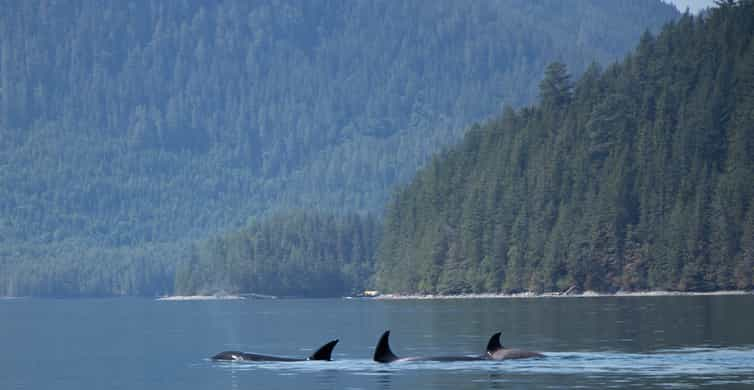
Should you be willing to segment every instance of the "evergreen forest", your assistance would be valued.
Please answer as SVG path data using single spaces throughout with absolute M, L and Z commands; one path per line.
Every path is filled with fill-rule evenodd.
M 294 210 L 281 215 L 274 216 L 261 223 L 256 223 L 238 232 L 221 237 L 214 237 L 192 247 L 186 261 L 180 262 L 176 273 L 175 293 L 181 295 L 250 292 L 267 295 L 322 297 L 361 293 L 373 273 L 374 258 L 382 229 L 376 218 L 354 214 L 342 215 L 332 215 Z
M 214 1 L 174 0 L 94 1 L 0 0 L 0 296 L 62 296 L 159 295 L 178 291 L 214 290 L 230 276 L 207 257 L 211 245 L 228 245 L 228 255 L 217 255 L 216 261 L 246 268 L 245 260 L 266 268 L 279 255 L 286 260 L 276 271 L 294 295 L 311 285 L 316 294 L 334 294 L 334 285 L 346 292 L 367 281 L 364 272 L 372 267 L 373 215 L 380 215 L 397 185 L 405 184 L 439 150 L 460 140 L 469 124 L 490 117 L 506 105 L 518 108 L 534 103 L 542 73 L 549 62 L 560 61 L 578 76 L 594 61 L 605 65 L 623 58 L 646 30 L 655 32 L 680 16 L 675 8 L 658 0 L 635 0 L 559 2 L 521 0 L 433 1 L 356 0 L 350 1 Z M 263 286 L 246 270 L 225 289 L 252 288 L 283 294 L 282 287 Z M 251 245 L 253 256 L 253 260 L 236 257 L 234 245 Z M 729 168 L 709 165 L 710 187 L 721 186 L 715 173 Z M 319 268 L 332 277 L 286 274 Z M 313 225 L 339 232 L 337 237 L 322 237 Z M 212 274 L 196 276 L 192 265 L 206 265 Z M 682 99 L 686 92 L 673 90 L 671 98 Z M 306 258 L 328 264 L 300 264 Z M 725 129 L 737 120 L 732 110 Z M 316 279 L 332 286 L 312 286 Z M 346 245 L 342 237 L 357 240 Z
M 398 192 L 385 214 L 385 229 L 377 258 L 375 284 L 381 290 L 400 293 L 545 292 L 571 289 L 609 292 L 647 290 L 709 291 L 754 288 L 754 18 L 754 1 L 722 1 L 716 8 L 699 16 L 686 15 L 666 25 L 659 34 L 644 33 L 633 52 L 621 62 L 603 68 L 595 63 L 579 77 L 570 76 L 568 65 L 558 61 L 549 65 L 539 86 L 539 104 L 519 109 L 505 108 L 499 116 L 469 129 L 461 143 L 438 155 Z

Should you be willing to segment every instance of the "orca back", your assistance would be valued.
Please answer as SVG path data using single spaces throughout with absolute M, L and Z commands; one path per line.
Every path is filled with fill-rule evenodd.
M 237 351 L 224 351 L 220 353 L 219 353 L 212 357 L 212 360 L 220 360 L 231 361 L 244 360 L 243 356 L 245 352 Z
M 321 347 L 310 356 L 307 360 L 319 360 L 330 361 L 332 352 L 335 346 L 340 340 L 336 339 L 327 343 Z
M 537 352 L 509 348 L 505 348 L 500 341 L 501 332 L 497 332 L 491 336 L 486 349 L 486 355 L 487 359 L 494 360 L 524 359 L 531 358 L 539 358 L 546 357 L 542 354 Z
M 504 348 L 502 347 L 500 340 L 501 332 L 496 332 L 498 333 L 493 334 L 489 340 L 486 348 L 486 352 L 489 356 L 490 355 L 494 354 L 494 352 Z
M 389 337 L 390 331 L 386 330 L 382 335 L 379 340 L 374 353 L 373 358 L 374 361 L 382 363 L 387 363 L 392 362 L 399 359 L 391 350 L 389 344 Z

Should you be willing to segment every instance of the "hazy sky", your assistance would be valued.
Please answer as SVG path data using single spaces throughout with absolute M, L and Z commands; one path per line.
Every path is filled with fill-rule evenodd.
M 692 13 L 696 13 L 702 9 L 714 6 L 714 0 L 665 0 L 665 1 L 673 4 L 682 12 L 684 12 L 687 6 Z

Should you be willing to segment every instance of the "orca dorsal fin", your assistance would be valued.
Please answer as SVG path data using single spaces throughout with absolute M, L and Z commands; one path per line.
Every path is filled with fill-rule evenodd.
M 503 347 L 500 342 L 500 340 L 501 332 L 496 332 L 498 333 L 493 334 L 489 340 L 489 341 L 486 348 L 486 353 L 491 354 L 498 350 L 503 349 Z
M 374 353 L 373 358 L 374 361 L 382 363 L 388 363 L 399 359 L 391 350 L 389 344 L 389 337 L 390 331 L 386 330 L 382 335 L 379 340 Z
M 310 356 L 307 360 L 321 360 L 330 361 L 332 352 L 335 346 L 340 340 L 336 339 L 327 343 L 321 347 Z

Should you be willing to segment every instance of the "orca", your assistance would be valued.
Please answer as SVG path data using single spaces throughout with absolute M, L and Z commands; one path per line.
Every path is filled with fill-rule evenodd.
M 378 342 L 373 356 L 373 360 L 380 363 L 415 361 L 459 362 L 465 361 L 504 360 L 513 359 L 536 358 L 541 358 L 546 356 L 541 353 L 523 350 L 506 348 L 501 345 L 500 340 L 500 332 L 493 334 L 488 343 L 485 354 L 479 355 L 434 356 L 422 357 L 398 357 L 392 351 L 389 345 L 389 338 L 390 330 L 383 333 Z
M 386 330 L 382 335 L 379 340 L 374 353 L 373 358 L 374 362 L 383 363 L 417 361 L 457 362 L 460 361 L 474 361 L 489 360 L 486 355 L 476 356 L 467 356 L 463 355 L 455 356 L 439 356 L 417 357 L 405 357 L 401 358 L 395 355 L 391 350 L 389 344 L 389 337 L 390 331 Z
M 486 349 L 486 355 L 489 360 L 503 360 L 514 359 L 537 358 L 542 358 L 546 356 L 537 352 L 516 349 L 506 348 L 500 344 L 500 338 L 501 332 L 497 332 L 491 336 Z
M 212 360 L 225 361 L 253 361 L 282 362 L 319 361 L 330 361 L 332 351 L 339 340 L 335 339 L 325 344 L 307 358 L 303 359 L 273 356 L 242 352 L 238 351 L 226 351 L 219 353 L 212 357 Z

